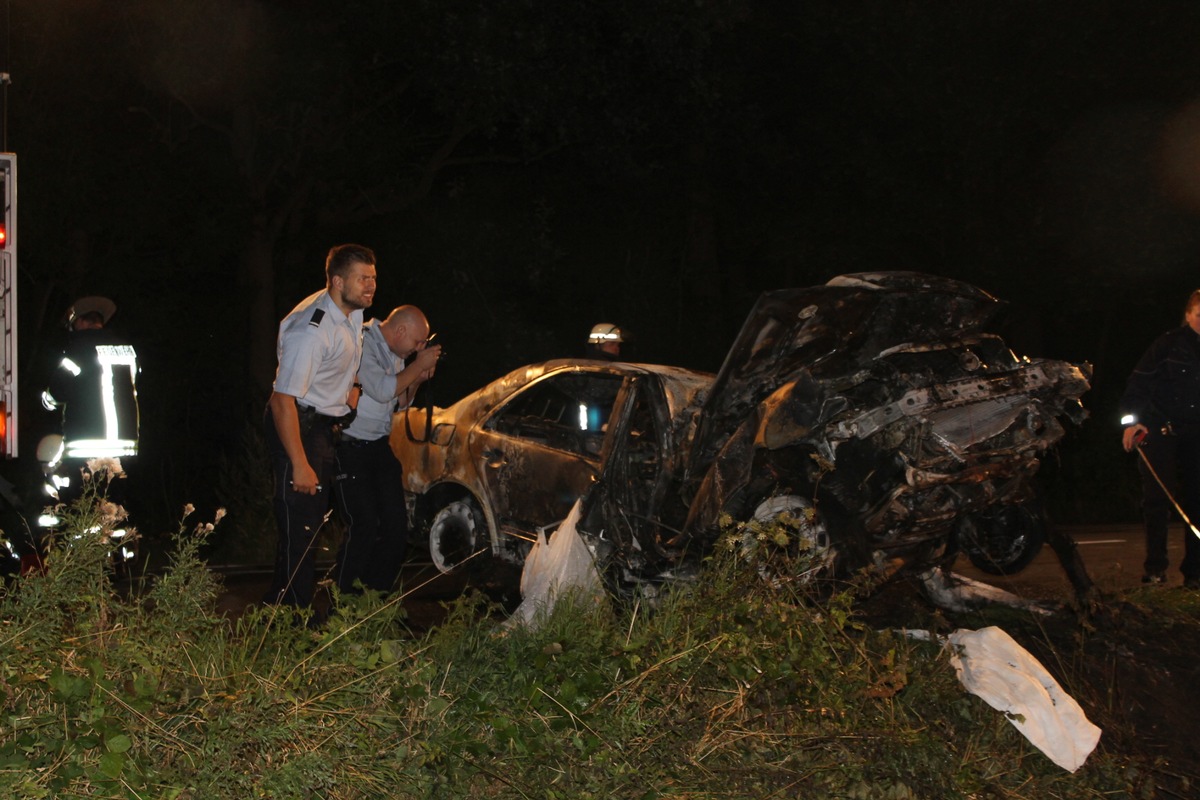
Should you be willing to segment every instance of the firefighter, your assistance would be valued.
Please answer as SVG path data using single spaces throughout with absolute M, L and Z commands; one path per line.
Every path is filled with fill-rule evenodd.
M 42 396 L 44 408 L 61 413 L 61 439 L 50 437 L 39 447 L 39 458 L 47 475 L 46 494 L 59 503 L 70 503 L 83 495 L 84 473 L 103 472 L 109 499 L 119 503 L 123 499 L 124 467 L 120 459 L 137 455 L 139 421 L 136 382 L 139 369 L 135 349 L 106 327 L 116 310 L 116 304 L 107 297 L 88 296 L 74 302 L 63 317 L 69 333 L 67 345 Z M 59 522 L 54 514 L 46 514 L 38 521 L 42 528 L 52 528 Z
M 629 333 L 613 323 L 598 323 L 591 329 L 586 344 L 586 350 L 588 358 L 610 361 L 619 361 L 621 356 L 621 345 L 630 339 Z

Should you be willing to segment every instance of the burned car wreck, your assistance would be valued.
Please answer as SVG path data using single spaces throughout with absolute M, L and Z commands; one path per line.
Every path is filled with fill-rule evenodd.
M 695 566 L 720 538 L 723 520 L 800 520 L 801 536 L 821 553 L 821 569 L 839 575 L 870 565 L 891 572 L 946 566 L 963 550 L 990 572 L 1016 571 L 1035 554 L 1043 535 L 1033 479 L 1043 455 L 1064 436 L 1063 419 L 1078 423 L 1087 415 L 1078 399 L 1089 387 L 1090 367 L 1055 360 L 1019 358 L 987 327 L 1003 305 L 988 293 L 959 281 L 917 273 L 883 272 L 839 276 L 822 286 L 766 292 L 759 298 L 716 376 L 671 367 L 572 360 L 552 361 L 519 369 L 445 409 L 408 411 L 393 427 L 392 445 L 403 464 L 416 530 L 428 532 L 431 557 L 446 571 L 481 553 L 519 565 L 539 528 L 552 527 L 583 497 L 580 531 L 610 578 L 623 585 L 657 581 Z

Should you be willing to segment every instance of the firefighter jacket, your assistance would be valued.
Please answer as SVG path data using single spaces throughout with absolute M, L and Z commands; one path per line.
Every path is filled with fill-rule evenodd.
M 134 348 L 106 329 L 86 329 L 72 332 L 67 346 L 42 397 L 43 405 L 50 410 L 61 410 L 64 458 L 87 458 L 133 456 L 137 453 L 139 419 L 136 389 L 138 366 Z

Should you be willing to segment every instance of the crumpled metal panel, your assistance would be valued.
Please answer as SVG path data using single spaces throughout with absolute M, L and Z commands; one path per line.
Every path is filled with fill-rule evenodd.
M 806 372 L 818 378 L 837 376 L 850 380 L 871 367 L 875 358 L 890 347 L 962 337 L 978 330 L 1003 307 L 999 301 L 976 287 L 956 280 L 909 272 L 879 272 L 839 276 L 823 286 L 772 291 L 761 295 L 728 353 L 704 407 L 697 443 L 690 457 L 689 474 L 695 480 L 707 470 L 727 437 L 756 406 L 780 387 Z
M 860 560 L 920 548 L 927 554 L 942 553 L 960 518 L 993 505 L 1025 502 L 1033 495 L 1031 481 L 1043 453 L 1062 439 L 1060 418 L 1083 419 L 1079 398 L 1089 388 L 1090 366 L 1051 360 L 1016 358 L 1000 338 L 981 330 L 1000 304 L 988 294 L 960 282 L 909 273 L 872 273 L 835 279 L 822 288 L 766 293 L 755 307 L 717 378 L 705 408 L 687 479 L 694 488 L 689 515 L 675 545 L 714 541 L 722 513 L 742 518 L 771 492 L 811 497 L 839 520 L 830 535 Z

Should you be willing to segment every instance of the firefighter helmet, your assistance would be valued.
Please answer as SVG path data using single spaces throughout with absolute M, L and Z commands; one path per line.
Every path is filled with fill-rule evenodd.
M 611 343 L 615 343 L 619 344 L 625 341 L 624 333 L 619 326 L 609 323 L 599 323 L 592 328 L 587 340 L 588 344 L 595 345 L 601 345 Z
M 101 296 L 86 296 L 78 299 L 73 303 L 64 316 L 64 323 L 68 330 L 72 329 L 76 320 L 89 314 L 95 313 L 101 316 L 103 325 L 106 325 L 116 310 L 116 305 L 111 299 Z

